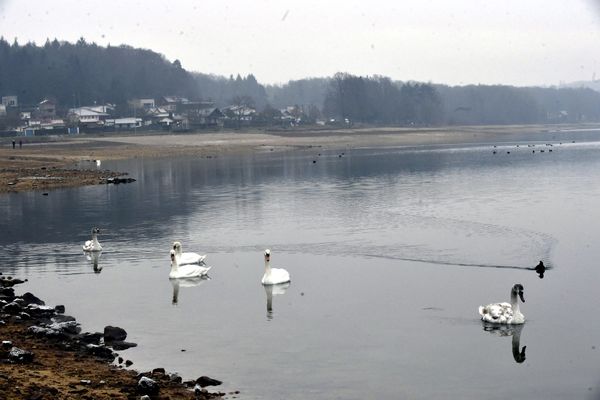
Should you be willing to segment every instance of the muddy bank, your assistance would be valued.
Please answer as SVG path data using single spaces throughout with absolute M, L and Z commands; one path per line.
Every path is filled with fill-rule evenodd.
M 137 345 L 126 341 L 126 331 L 122 328 L 106 326 L 104 332 L 84 333 L 74 317 L 66 315 L 64 306 L 47 306 L 31 292 L 16 296 L 14 286 L 25 282 L 0 276 L 0 398 L 15 399 L 139 399 L 144 397 L 154 399 L 195 399 L 236 398 L 239 392 L 223 393 L 206 389 L 211 386 L 220 385 L 219 381 L 203 376 L 194 381 L 183 382 L 181 377 L 167 372 L 161 368 L 142 373 L 126 368 L 132 364 L 126 358 L 126 348 Z

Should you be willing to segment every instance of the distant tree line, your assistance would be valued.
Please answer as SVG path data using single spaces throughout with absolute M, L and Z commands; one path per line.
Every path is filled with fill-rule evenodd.
M 0 37 L 0 96 L 17 95 L 20 104 L 33 105 L 46 98 L 56 99 L 63 108 L 109 102 L 126 107 L 127 101 L 134 98 L 157 98 L 168 95 L 187 97 L 191 100 L 211 100 L 219 107 L 234 105 L 254 108 L 262 112 L 262 117 L 267 122 L 282 109 L 294 105 L 292 113 L 302 114 L 307 121 L 312 122 L 320 118 L 379 125 L 501 124 L 600 121 L 600 92 L 584 88 L 552 88 L 479 85 L 457 86 L 436 85 L 429 83 L 399 82 L 383 76 L 357 76 L 341 72 L 327 78 L 310 78 L 292 81 L 282 85 L 261 85 L 253 75 L 226 77 L 186 71 L 178 60 L 171 62 L 162 55 L 149 50 L 132 48 L 128 46 L 99 46 L 81 39 L 74 43 L 47 40 L 43 47 L 30 43 L 21 46 L 16 40 L 11 44 Z
M 432 86 L 427 84 L 395 84 L 390 78 L 377 76 L 373 77 L 361 77 L 339 72 L 330 80 L 323 104 L 323 113 L 328 116 L 356 122 L 376 124 L 413 125 L 433 124 L 439 122 L 441 118 L 442 108 L 438 94 Z
M 251 74 L 245 77 L 238 75 L 234 78 L 232 75 L 228 78 L 221 76 L 193 72 L 192 75 L 195 80 L 199 94 L 205 100 L 213 101 L 217 106 L 221 107 L 236 103 L 242 102 L 248 106 L 253 106 L 262 109 L 268 104 L 267 94 L 264 86 L 258 83 L 255 77 Z

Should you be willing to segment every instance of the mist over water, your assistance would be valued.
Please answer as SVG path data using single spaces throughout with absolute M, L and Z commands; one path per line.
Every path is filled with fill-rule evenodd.
M 103 167 L 127 171 L 138 181 L 131 185 L 90 187 L 53 191 L 46 197 L 34 192 L 1 196 L 0 272 L 31 279 L 21 290 L 33 292 L 51 304 L 63 304 L 90 331 L 101 330 L 106 324 L 122 326 L 139 346 L 121 353 L 141 370 L 162 366 L 189 379 L 208 374 L 224 381 L 224 390 L 241 390 L 244 398 L 436 398 L 585 397 L 599 394 L 600 356 L 597 350 L 600 324 L 592 317 L 596 307 L 597 258 L 598 216 L 597 200 L 600 195 L 600 135 L 577 132 L 562 135 L 565 144 L 554 143 L 553 152 L 535 153 L 526 145 L 534 142 L 539 150 L 547 137 L 528 137 L 528 142 L 498 143 L 493 155 L 493 145 L 418 149 L 367 149 L 338 151 L 269 153 L 231 157 L 103 162 Z M 517 330 L 492 330 L 478 321 L 477 306 L 495 301 L 508 301 L 513 283 L 524 285 L 526 325 Z M 209 279 L 176 282 L 168 280 L 170 244 L 181 239 L 185 250 L 208 254 Z M 272 266 L 286 268 L 292 276 L 290 286 L 264 289 L 261 285 L 264 248 L 272 249 Z M 85 258 L 80 249 L 93 226 L 100 226 L 103 252 L 96 260 Z M 542 280 L 533 269 L 541 259 L 548 268 Z

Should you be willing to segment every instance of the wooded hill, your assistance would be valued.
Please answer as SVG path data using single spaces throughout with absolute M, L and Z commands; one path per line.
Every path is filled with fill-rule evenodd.
M 137 49 L 126 46 L 112 47 L 102 47 L 81 39 L 75 44 L 48 40 L 42 47 L 29 43 L 22 46 L 15 42 L 11 45 L 0 37 L 0 95 L 17 95 L 21 104 L 35 104 L 45 98 L 52 98 L 64 107 L 73 107 L 108 102 L 123 105 L 128 99 L 174 95 L 196 97 L 198 93 L 193 77 L 182 68 L 179 61 L 170 62 L 163 56 L 149 50 Z

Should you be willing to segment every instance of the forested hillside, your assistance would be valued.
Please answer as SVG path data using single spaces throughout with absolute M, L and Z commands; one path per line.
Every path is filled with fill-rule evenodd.
M 75 44 L 55 40 L 46 42 L 42 47 L 30 43 L 22 46 L 16 43 L 10 44 L 1 37 L 0 42 L 0 95 L 17 95 L 21 104 L 34 104 L 47 97 L 56 99 L 61 106 L 74 106 L 105 102 L 120 104 L 132 98 L 172 95 L 188 96 L 194 98 L 199 97 L 194 78 L 183 69 L 179 61 L 170 62 L 163 56 L 150 50 L 138 49 L 126 46 L 112 47 L 102 47 L 81 39 Z

